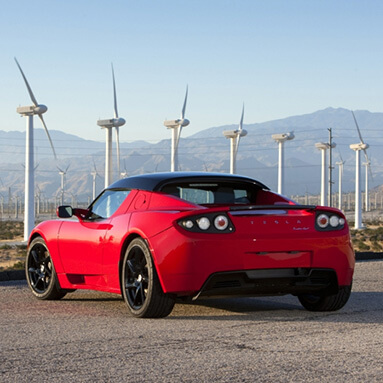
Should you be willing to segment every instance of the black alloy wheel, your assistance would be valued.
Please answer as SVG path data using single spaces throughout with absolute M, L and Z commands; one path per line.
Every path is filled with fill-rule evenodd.
M 144 253 L 140 247 L 136 246 L 137 247 L 133 247 L 126 262 L 126 275 L 125 284 L 127 292 L 127 298 L 130 306 L 135 310 L 141 309 L 145 302 L 148 292 L 149 277 L 148 270 L 148 265 Z
M 66 295 L 66 291 L 61 289 L 60 289 L 50 254 L 45 242 L 41 237 L 37 237 L 30 243 L 26 258 L 26 276 L 27 282 L 32 292 L 37 298 L 49 300 L 59 299 Z
M 156 272 L 150 252 L 144 240 L 140 238 L 136 238 L 131 242 L 126 251 L 123 262 L 122 275 L 122 295 L 132 315 L 136 317 L 147 318 L 156 318 L 168 316 L 174 307 L 175 299 L 172 295 L 164 294 Z

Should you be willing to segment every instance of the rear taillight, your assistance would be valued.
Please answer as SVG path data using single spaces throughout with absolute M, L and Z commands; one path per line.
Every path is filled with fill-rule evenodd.
M 229 223 L 229 221 L 227 217 L 223 215 L 218 215 L 214 220 L 214 225 L 218 230 L 223 231 L 228 227 Z
M 234 232 L 234 226 L 227 215 L 222 213 L 211 213 L 207 214 L 189 217 L 182 219 L 177 222 L 179 226 L 186 230 L 191 232 L 210 233 L 229 233 Z
M 322 231 L 339 230 L 343 228 L 345 224 L 345 219 L 333 213 L 329 213 L 325 212 L 327 213 L 321 213 L 317 214 L 316 219 L 316 229 Z

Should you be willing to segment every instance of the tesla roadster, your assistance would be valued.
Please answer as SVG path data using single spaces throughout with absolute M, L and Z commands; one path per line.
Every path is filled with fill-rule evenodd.
M 58 299 L 77 289 L 89 289 L 121 294 L 131 314 L 136 317 L 164 317 L 170 314 L 177 298 L 194 299 L 212 297 L 277 295 L 291 294 L 297 297 L 304 308 L 314 311 L 334 311 L 343 307 L 350 297 L 355 260 L 346 219 L 341 211 L 333 208 L 298 204 L 274 192 L 258 181 L 243 176 L 207 173 L 187 173 L 175 172 L 139 175 L 119 180 L 108 187 L 86 209 L 58 206 L 57 213 L 59 219 L 42 222 L 34 228 L 29 239 L 26 263 L 26 279 L 32 292 L 38 299 Z

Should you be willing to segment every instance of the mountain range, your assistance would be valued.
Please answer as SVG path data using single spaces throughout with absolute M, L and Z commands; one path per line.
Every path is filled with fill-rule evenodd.
M 295 139 L 285 143 L 285 194 L 289 196 L 320 193 L 321 154 L 315 147 L 315 142 L 329 142 L 330 129 L 336 148 L 332 151 L 334 190 L 338 189 L 338 167 L 335 163 L 344 160 L 343 188 L 344 192 L 354 191 L 355 177 L 355 152 L 350 149 L 348 145 L 361 142 L 350 110 L 342 108 L 328 108 L 313 113 L 260 123 L 243 124 L 249 134 L 241 139 L 237 159 L 237 173 L 256 178 L 273 189 L 277 190 L 278 145 L 271 138 L 272 134 L 294 131 Z M 57 164 L 53 159 L 48 141 L 42 129 L 35 129 L 35 142 L 36 188 L 46 198 L 51 199 L 60 194 L 61 182 L 58 167 L 68 169 L 66 176 L 66 198 L 68 202 L 73 198 L 84 202 L 89 200 L 92 193 L 92 171 L 97 170 L 96 187 L 98 193 L 103 189 L 105 146 L 103 142 L 87 140 L 59 131 L 50 131 L 59 159 Z M 181 170 L 225 172 L 229 172 L 229 142 L 223 135 L 223 130 L 236 129 L 239 125 L 226 125 L 206 129 L 187 137 L 187 127 L 183 130 L 179 148 L 179 161 Z M 22 196 L 24 188 L 24 174 L 25 132 L 0 130 L 0 197 L 8 198 L 9 194 Z M 170 167 L 170 137 L 154 144 L 141 141 L 121 143 L 121 170 L 129 175 L 153 172 L 168 171 Z M 383 113 L 375 113 L 367 111 L 354 111 L 364 141 L 370 145 L 367 151 L 371 163 L 372 183 L 371 187 L 383 184 L 383 136 Z

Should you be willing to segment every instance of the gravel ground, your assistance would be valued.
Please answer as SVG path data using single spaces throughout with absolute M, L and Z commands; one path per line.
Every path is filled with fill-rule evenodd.
M 352 296 L 344 309 L 333 313 L 312 313 L 304 310 L 293 296 L 199 301 L 193 304 L 177 304 L 169 318 L 157 320 L 134 319 L 128 315 L 124 302 L 116 295 L 85 291 L 78 291 L 65 297 L 62 301 L 39 301 L 32 297 L 24 281 L 0 282 L 0 289 L 0 382 L 39 382 L 44 381 L 67 382 L 122 382 L 126 381 L 165 382 L 346 382 L 383 382 L 382 353 L 383 341 L 383 261 L 357 262 Z

